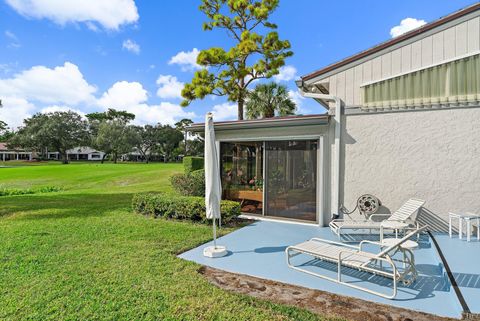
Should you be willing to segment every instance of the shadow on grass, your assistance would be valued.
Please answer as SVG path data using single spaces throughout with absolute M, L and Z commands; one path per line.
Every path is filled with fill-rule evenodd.
M 60 194 L 38 195 L 27 195 L 2 198 L 2 205 L 0 209 L 0 218 L 3 217 L 18 215 L 15 219 L 26 220 L 33 220 L 56 219 L 75 217 L 87 217 L 102 216 L 109 212 L 121 209 L 130 209 L 133 193 L 119 193 L 117 194 Z

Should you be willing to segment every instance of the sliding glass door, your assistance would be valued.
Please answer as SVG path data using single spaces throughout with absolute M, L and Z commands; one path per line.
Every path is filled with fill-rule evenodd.
M 223 199 L 235 200 L 240 202 L 241 206 L 242 213 L 263 214 L 263 142 L 238 142 L 232 143 L 222 142 L 220 146 L 221 178 Z
M 221 174 L 223 199 L 235 200 L 241 203 L 241 212 L 281 218 L 315 222 L 317 218 L 317 158 L 318 140 L 287 140 L 286 141 L 221 142 L 220 147 Z
M 316 221 L 317 217 L 317 208 L 316 204 L 317 194 L 317 154 L 318 144 L 316 140 L 291 140 L 287 141 L 265 141 L 265 215 L 290 219 L 310 221 Z

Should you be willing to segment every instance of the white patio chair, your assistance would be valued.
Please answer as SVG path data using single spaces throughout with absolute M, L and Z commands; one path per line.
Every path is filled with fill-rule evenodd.
M 374 244 L 382 247 L 382 243 L 364 240 L 358 246 L 354 246 L 328 240 L 313 238 L 305 242 L 289 247 L 285 250 L 287 259 L 287 263 L 290 268 L 337 283 L 341 284 L 376 295 L 389 299 L 395 298 L 397 291 L 397 283 L 400 281 L 409 286 L 414 281 L 417 275 L 414 260 L 414 256 L 412 251 L 404 248 L 400 248 L 402 244 L 408 240 L 413 236 L 426 228 L 426 225 L 413 231 L 398 241 L 375 254 L 363 250 L 364 244 Z M 392 293 L 390 295 L 369 289 L 355 284 L 342 281 L 342 267 L 349 268 L 379 276 L 382 276 L 393 280 L 392 285 Z M 308 255 L 318 259 L 332 263 L 337 264 L 337 279 L 296 266 L 291 263 L 291 258 L 301 254 Z M 402 260 L 392 257 L 401 249 L 406 254 Z M 382 264 L 386 262 L 390 269 L 385 269 Z M 394 262 L 400 262 L 399 267 Z
M 420 208 L 425 204 L 424 200 L 412 198 L 406 202 L 396 211 L 392 214 L 372 214 L 367 220 L 354 220 L 336 219 L 331 221 L 329 225 L 333 233 L 337 235 L 341 240 L 342 230 L 369 230 L 370 232 L 373 230 L 381 230 L 382 233 L 384 229 L 394 229 L 387 226 L 391 225 L 395 225 L 395 223 L 414 223 L 412 216 L 419 211 Z M 379 218 L 380 217 L 388 217 L 381 221 L 376 221 L 372 219 Z M 405 225 L 407 228 L 408 224 Z M 417 227 L 418 229 L 418 222 Z

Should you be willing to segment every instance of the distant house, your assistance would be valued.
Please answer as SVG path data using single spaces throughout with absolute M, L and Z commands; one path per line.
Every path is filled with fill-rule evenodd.
M 96 150 L 90 147 L 77 147 L 67 151 L 68 159 L 69 160 L 97 161 L 102 160 L 105 154 L 104 152 Z M 59 160 L 61 157 L 58 152 L 48 152 L 47 158 L 51 160 Z
M 0 142 L 0 160 L 4 162 L 6 161 L 15 160 L 32 160 L 33 158 L 33 153 L 22 149 L 16 149 L 8 148 L 6 143 L 4 143 Z

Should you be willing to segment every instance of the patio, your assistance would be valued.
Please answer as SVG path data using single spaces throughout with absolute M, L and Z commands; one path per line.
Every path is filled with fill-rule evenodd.
M 417 281 L 408 288 L 400 284 L 396 299 L 389 300 L 290 269 L 287 265 L 284 251 L 287 246 L 301 242 L 314 237 L 337 240 L 329 228 L 320 228 L 313 225 L 263 221 L 258 221 L 220 238 L 218 244 L 225 245 L 229 251 L 228 255 L 222 258 L 211 259 L 203 256 L 203 248 L 211 243 L 205 244 L 179 255 L 181 258 L 222 270 L 319 290 L 370 301 L 447 317 L 460 318 L 467 305 L 471 313 L 480 313 L 480 303 L 473 298 L 480 296 L 480 276 L 474 268 L 480 266 L 480 257 L 472 255 L 478 248 L 479 244 L 476 240 L 470 243 L 456 239 L 450 239 L 448 235 L 438 234 L 436 238 L 459 286 L 466 303 L 462 306 L 449 280 L 445 269 L 431 239 L 426 235 L 422 235 L 419 241 L 419 247 L 415 252 L 416 264 L 419 274 Z M 348 274 L 345 279 L 376 290 L 388 292 L 390 280 L 356 272 Z M 295 264 L 299 264 L 308 269 L 321 269 L 325 274 L 335 277 L 336 267 L 302 255 L 295 258 Z

